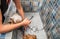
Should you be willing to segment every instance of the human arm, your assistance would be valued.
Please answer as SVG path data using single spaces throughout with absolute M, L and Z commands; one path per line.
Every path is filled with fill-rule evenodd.
M 23 23 L 13 24 L 4 24 L 6 25 L 2 24 L 2 18 L 1 9 L 0 11 L 0 33 L 4 33 L 12 30 L 21 26 L 22 24 Z
M 26 18 L 24 16 L 24 12 L 20 2 L 20 0 L 14 0 L 14 2 L 18 11 L 22 18 L 22 19 Z
M 2 18 L 1 9 L 0 12 L 0 33 L 5 33 L 17 28 L 18 28 L 25 25 L 29 25 L 29 24 L 31 21 L 27 19 L 27 18 L 22 21 L 21 23 L 11 24 L 2 24 Z

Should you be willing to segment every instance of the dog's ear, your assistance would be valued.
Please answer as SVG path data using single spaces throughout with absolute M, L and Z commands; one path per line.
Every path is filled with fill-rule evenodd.
M 13 24 L 14 22 L 14 20 L 13 19 L 9 19 L 8 23 Z

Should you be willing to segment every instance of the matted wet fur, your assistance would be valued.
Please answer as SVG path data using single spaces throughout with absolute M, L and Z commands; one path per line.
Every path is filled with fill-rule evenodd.
M 33 35 L 27 34 L 29 35 L 25 35 L 24 34 L 23 39 L 37 39 L 36 36 L 37 35 Z

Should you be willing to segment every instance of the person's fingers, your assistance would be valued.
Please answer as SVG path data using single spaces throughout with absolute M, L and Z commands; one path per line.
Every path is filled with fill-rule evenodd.
M 28 26 L 31 22 L 31 20 L 30 20 Z
M 30 24 L 32 22 L 30 19 Z
M 26 30 L 28 26 L 24 26 L 25 30 Z
M 25 27 L 25 31 L 27 29 L 26 25 Z
M 24 18 L 27 19 L 29 18 Z

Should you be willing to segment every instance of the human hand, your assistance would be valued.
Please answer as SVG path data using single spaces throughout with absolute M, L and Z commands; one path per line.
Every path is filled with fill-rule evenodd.
M 23 25 L 24 26 L 28 26 L 31 22 L 32 21 L 26 18 L 22 21 Z

